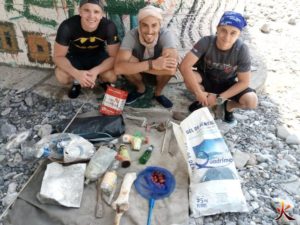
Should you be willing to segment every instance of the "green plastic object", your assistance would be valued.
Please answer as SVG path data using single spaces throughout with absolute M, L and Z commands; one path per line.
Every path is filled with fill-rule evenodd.
M 152 152 L 154 148 L 153 144 L 152 146 L 151 144 L 145 151 L 141 157 L 139 159 L 140 164 L 146 164 L 149 159 L 151 156 Z

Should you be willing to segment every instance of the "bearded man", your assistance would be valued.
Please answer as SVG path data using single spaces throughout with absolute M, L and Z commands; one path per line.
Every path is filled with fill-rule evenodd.
M 115 62 L 115 73 L 124 75 L 128 81 L 134 85 L 136 89 L 129 94 L 125 105 L 130 105 L 145 94 L 146 90 L 145 80 L 142 78 L 149 75 L 155 77 L 156 84 L 154 96 L 152 97 L 165 108 L 170 108 L 174 105 L 167 97 L 162 94 L 163 89 L 170 79 L 175 74 L 177 67 L 177 43 L 174 34 L 166 28 L 162 27 L 163 15 L 163 11 L 159 8 L 149 5 L 139 10 L 138 17 L 138 27 L 133 29 L 126 34 L 123 40 Z

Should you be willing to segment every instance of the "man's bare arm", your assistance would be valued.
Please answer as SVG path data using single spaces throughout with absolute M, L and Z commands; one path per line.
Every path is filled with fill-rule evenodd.
M 114 68 L 115 72 L 117 75 L 122 74 L 127 75 L 136 74 L 142 72 L 143 72 L 149 69 L 149 65 L 148 61 L 139 62 L 135 62 L 130 59 L 134 56 L 132 56 L 132 52 L 129 50 L 120 49 L 117 55 L 115 62 Z
M 162 56 L 154 60 L 152 60 L 153 68 L 154 69 L 146 71 L 148 73 L 156 75 L 174 75 L 176 72 L 177 68 L 177 64 L 178 54 L 176 49 L 170 48 L 165 48 L 167 49 L 163 49 Z M 165 60 L 166 58 L 171 59 L 173 60 L 168 62 Z
M 68 48 L 70 47 L 61 45 L 56 42 L 55 41 L 54 48 L 54 53 L 53 60 L 56 66 L 71 76 L 76 79 L 79 75 L 79 71 L 74 67 L 72 65 L 68 59 L 66 57 L 68 50 Z
M 143 72 L 147 72 L 156 75 L 174 75 L 177 67 L 177 51 L 174 49 L 167 49 L 163 51 L 163 56 L 153 60 L 149 60 L 138 62 L 131 61 L 132 56 L 132 52 L 129 50 L 123 50 L 121 49 L 118 53 L 115 64 L 115 73 L 118 74 L 123 74 L 128 75 L 135 74 Z M 150 70 L 149 71 L 151 63 L 152 65 L 152 70 Z
M 191 52 L 190 52 L 186 54 L 186 55 L 183 59 L 180 65 L 180 71 L 184 79 L 184 81 L 189 88 L 190 86 L 191 91 L 195 94 L 196 98 L 199 102 L 205 106 L 207 106 L 208 105 L 207 94 L 206 92 L 202 91 L 201 86 L 200 86 L 195 74 L 193 70 L 193 67 L 195 64 L 199 59 L 196 55 Z

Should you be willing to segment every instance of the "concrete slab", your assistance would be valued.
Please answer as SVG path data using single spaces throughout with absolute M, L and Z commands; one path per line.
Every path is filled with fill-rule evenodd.
M 51 72 L 51 70 L 45 69 L 25 68 L 19 67 L 18 68 L 6 66 L 4 65 L 0 65 L 1 76 L 0 77 L 0 87 L 3 88 L 14 89 L 20 91 L 24 91 L 32 88 L 40 83 L 43 83 L 45 79 L 50 76 Z

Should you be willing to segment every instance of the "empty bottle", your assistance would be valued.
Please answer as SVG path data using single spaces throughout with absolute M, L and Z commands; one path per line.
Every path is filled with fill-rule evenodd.
M 103 178 L 100 186 L 104 194 L 108 195 L 109 196 L 111 195 L 117 183 L 117 175 L 116 170 L 118 169 L 120 162 L 116 160 L 115 160 L 110 168 L 105 174 Z
M 139 158 L 139 162 L 142 164 L 146 164 L 149 159 L 151 156 L 152 152 L 154 148 L 153 144 L 152 146 L 151 144 L 145 151 L 141 157 Z

